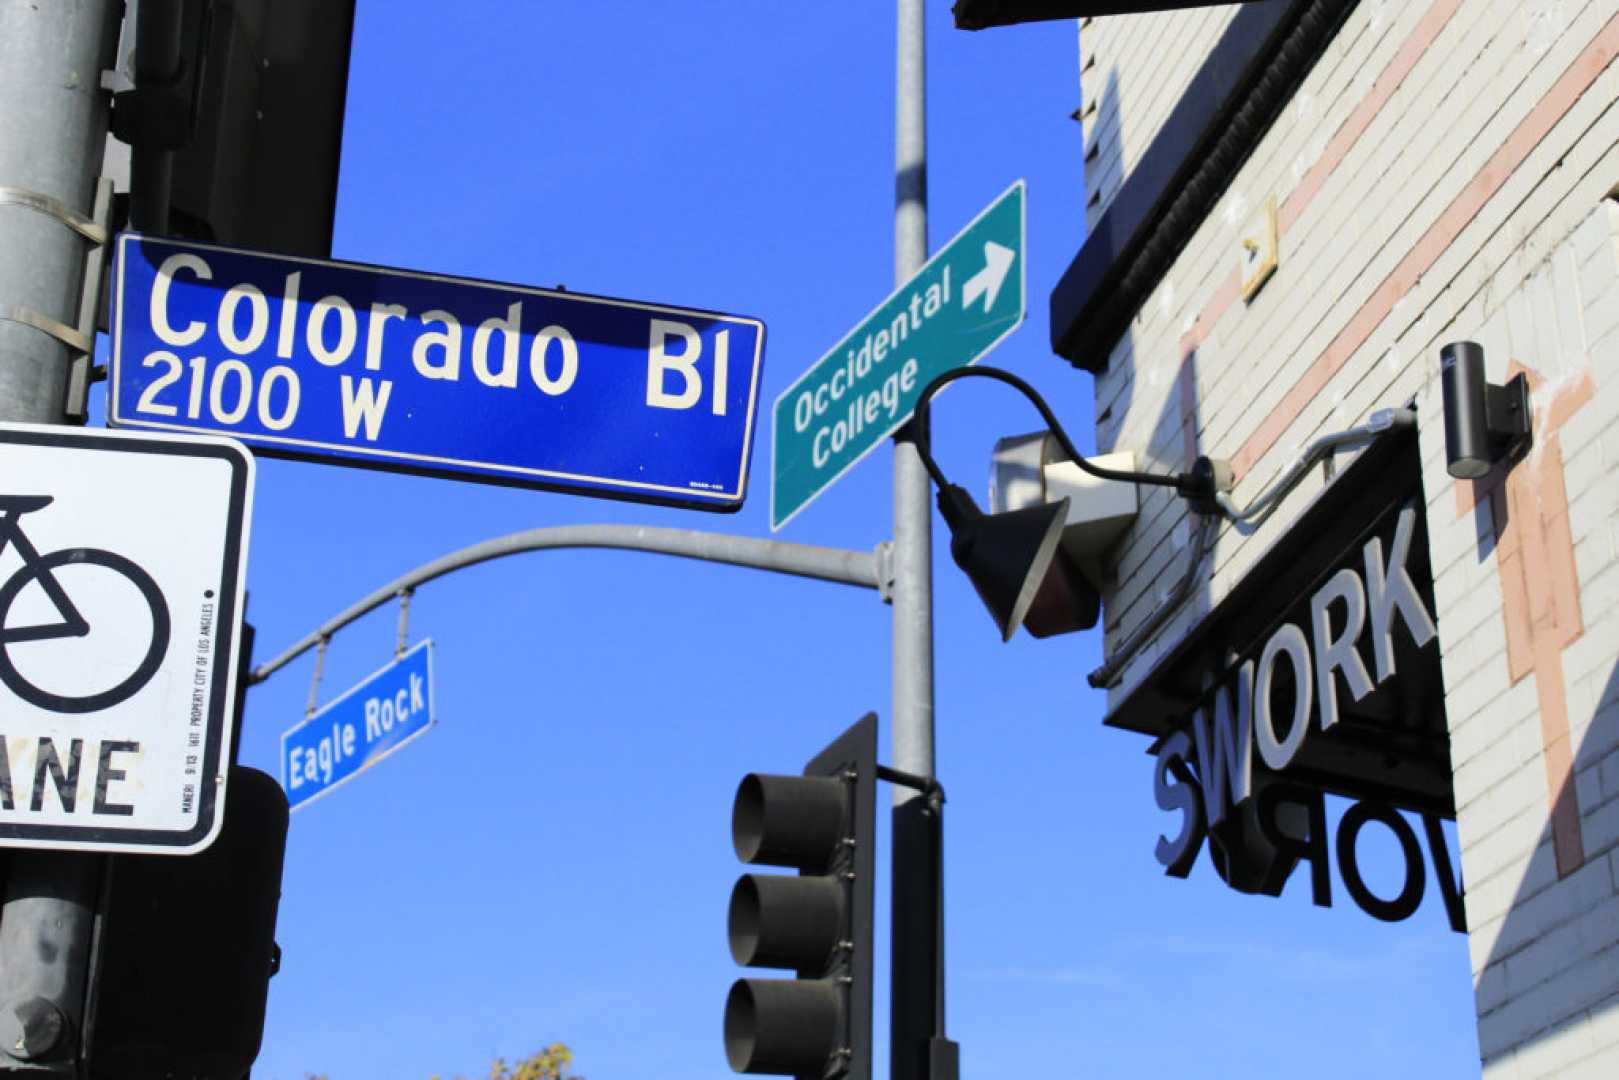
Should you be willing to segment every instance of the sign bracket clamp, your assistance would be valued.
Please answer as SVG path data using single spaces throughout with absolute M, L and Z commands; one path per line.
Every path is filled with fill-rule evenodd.
M 945 798 L 945 793 L 941 783 L 934 777 L 920 775 L 880 764 L 876 764 L 875 775 L 878 779 L 919 791 L 927 801 L 930 810 L 936 812 L 942 809 Z
M 403 658 L 407 650 L 409 613 L 410 604 L 414 591 L 414 587 L 403 587 L 397 593 L 400 603 L 397 628 L 397 639 L 395 651 L 396 659 Z
M 322 634 L 318 639 L 316 646 L 316 655 L 306 708 L 306 718 L 313 718 L 317 711 L 318 691 L 322 676 L 327 647 L 331 636 Z
M 894 588 L 896 580 L 895 557 L 895 546 L 893 540 L 885 540 L 878 543 L 874 549 L 878 593 L 881 603 L 892 605 L 894 597 Z

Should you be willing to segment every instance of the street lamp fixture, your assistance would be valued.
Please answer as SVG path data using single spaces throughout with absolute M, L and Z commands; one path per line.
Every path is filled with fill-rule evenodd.
M 951 534 L 951 556 L 969 578 L 1007 642 L 1033 614 L 1035 625 L 1046 629 L 1039 636 L 1093 627 L 1100 612 L 1099 594 L 1081 579 L 1058 548 L 1069 508 L 1069 499 L 995 514 L 985 514 L 964 489 L 955 485 L 940 485 L 938 505 Z
M 951 556 L 972 583 L 1007 642 L 1022 625 L 1036 638 L 1094 627 L 1100 613 L 1100 591 L 1063 552 L 1059 543 L 1068 520 L 1069 498 L 986 515 L 964 488 L 948 482 L 931 453 L 930 400 L 946 385 L 963 377 L 987 377 L 1013 386 L 1037 408 L 1064 454 L 1084 472 L 1103 480 L 1173 488 L 1199 512 L 1216 513 L 1217 471 L 1210 460 L 1201 457 L 1190 473 L 1166 475 L 1108 468 L 1094 464 L 1080 454 L 1044 399 L 1026 381 L 1002 369 L 981 366 L 953 369 L 935 378 L 921 392 L 915 410 L 915 438 L 920 457 L 938 488 L 937 503 L 951 535 Z

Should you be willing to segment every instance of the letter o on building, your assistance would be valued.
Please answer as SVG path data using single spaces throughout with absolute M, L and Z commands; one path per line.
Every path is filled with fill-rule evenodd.
M 1291 763 L 1301 746 L 1308 729 L 1313 700 L 1313 673 L 1308 642 L 1298 626 L 1285 622 L 1268 640 L 1259 662 L 1255 681 L 1253 730 L 1255 742 L 1266 765 L 1273 771 L 1281 771 Z M 1278 740 L 1272 720 L 1272 690 L 1277 660 L 1284 655 L 1288 656 L 1294 676 L 1295 692 L 1293 715 L 1285 737 Z
M 1351 806 L 1340 821 L 1337 833 L 1337 859 L 1341 877 L 1354 902 L 1369 915 L 1386 922 L 1399 922 L 1409 917 L 1418 909 L 1424 894 L 1426 877 L 1421 848 L 1413 831 L 1403 817 L 1387 804 L 1363 801 Z M 1359 871 L 1356 847 L 1361 829 L 1367 822 L 1375 820 L 1384 825 L 1394 834 L 1402 849 L 1405 879 L 1400 892 L 1393 900 L 1383 900 L 1370 891 Z

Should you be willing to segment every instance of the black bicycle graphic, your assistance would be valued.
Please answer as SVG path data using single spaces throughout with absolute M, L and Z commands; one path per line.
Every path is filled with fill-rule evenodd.
M 113 552 L 92 548 L 68 548 L 41 555 L 22 530 L 19 518 L 53 503 L 53 495 L 0 495 L 0 556 L 9 544 L 14 546 L 24 565 L 0 586 L 0 681 L 20 698 L 40 708 L 59 713 L 88 713 L 113 706 L 133 696 L 151 679 L 162 662 L 170 637 L 170 616 L 162 595 L 154 579 L 134 561 Z M 124 577 L 138 589 L 148 607 L 152 624 L 150 644 L 133 672 L 108 689 L 81 696 L 67 696 L 46 691 L 34 685 L 16 668 L 9 651 L 14 644 L 87 636 L 93 628 L 79 612 L 54 574 L 67 566 L 99 566 Z M 62 621 L 39 625 L 14 627 L 7 625 L 11 609 L 19 594 L 32 582 L 37 582 Z

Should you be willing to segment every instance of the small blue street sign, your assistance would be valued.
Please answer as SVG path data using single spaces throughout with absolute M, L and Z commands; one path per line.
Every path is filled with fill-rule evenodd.
M 114 426 L 228 434 L 264 453 L 723 511 L 739 510 L 745 498 L 766 332 L 756 319 L 674 307 L 126 234 L 118 240 L 113 301 L 109 420 Z
M 426 639 L 283 735 L 281 758 L 282 782 L 292 810 L 320 797 L 426 732 L 435 722 L 432 687 L 431 641 Z

